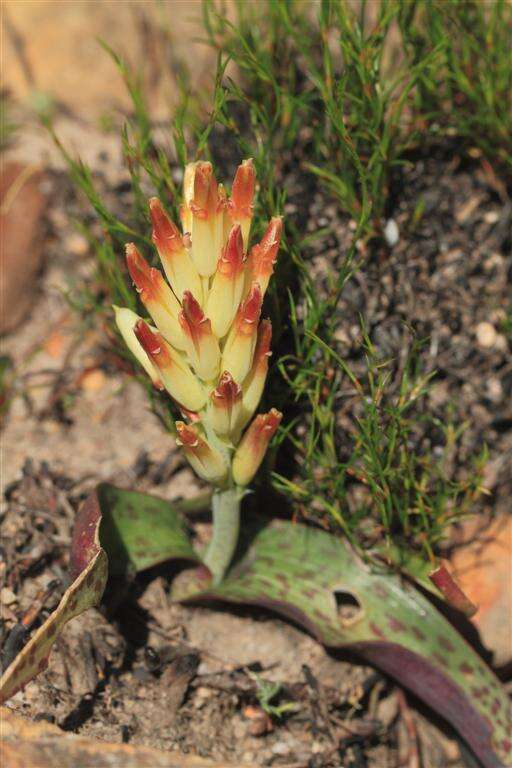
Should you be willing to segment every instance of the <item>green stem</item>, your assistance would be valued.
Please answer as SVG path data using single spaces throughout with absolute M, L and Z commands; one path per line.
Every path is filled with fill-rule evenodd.
M 204 564 L 208 567 L 213 576 L 213 584 L 216 585 L 220 583 L 232 559 L 237 544 L 240 524 L 240 504 L 243 494 L 242 488 L 232 488 L 225 490 L 215 490 L 212 497 L 213 532 L 212 538 L 203 559 Z

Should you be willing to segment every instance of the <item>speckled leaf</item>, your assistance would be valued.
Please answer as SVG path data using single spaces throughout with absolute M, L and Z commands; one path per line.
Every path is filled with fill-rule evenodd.
M 97 491 L 103 517 L 100 532 L 101 544 L 108 553 L 110 575 L 119 575 L 141 571 L 171 559 L 184 559 L 199 563 L 199 558 L 192 547 L 179 511 L 181 506 L 150 495 L 121 489 L 109 484 L 99 484 Z
M 354 555 L 344 542 L 318 530 L 288 523 L 277 522 L 256 532 L 249 547 L 219 587 L 206 589 L 188 599 L 220 599 L 236 603 L 248 603 L 268 607 L 304 626 L 324 644 L 334 648 L 349 648 L 395 678 L 450 722 L 471 747 L 486 768 L 501 768 L 512 764 L 509 701 L 498 680 L 471 647 L 421 593 L 397 575 L 372 571 Z M 187 581 L 178 579 L 174 597 L 184 599 Z
M 50 653 L 53 645 L 66 623 L 89 608 L 98 604 L 101 599 L 107 580 L 107 556 L 99 544 L 98 531 L 100 516 L 100 510 L 96 494 L 92 494 L 82 505 L 79 515 L 82 524 L 76 532 L 76 539 L 80 541 L 81 555 L 74 564 L 73 573 L 74 581 L 64 594 L 57 608 L 39 628 L 8 667 L 0 680 L 0 703 L 6 701 L 47 667 Z

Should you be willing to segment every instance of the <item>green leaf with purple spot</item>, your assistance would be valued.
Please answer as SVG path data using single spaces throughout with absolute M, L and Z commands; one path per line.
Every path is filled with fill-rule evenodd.
M 191 544 L 180 511 L 186 506 L 186 502 L 172 504 L 162 499 L 149 495 L 121 489 L 109 484 L 104 483 L 99 485 L 97 491 L 102 513 L 100 536 L 102 545 L 109 554 L 109 572 L 112 576 L 138 572 L 172 559 L 176 560 L 181 559 L 199 563 L 200 559 Z
M 275 522 L 257 531 L 248 548 L 219 587 L 204 589 L 191 595 L 189 589 L 193 572 L 188 577 L 186 572 L 177 577 L 173 596 L 177 599 L 199 600 L 212 599 L 267 607 L 306 627 L 318 640 L 329 647 L 350 649 L 395 678 L 450 722 L 471 747 L 486 768 L 501 768 L 512 764 L 511 717 L 508 697 L 496 677 L 471 647 L 423 594 L 402 578 L 383 569 L 378 571 L 363 563 L 344 542 L 320 530 L 285 522 Z

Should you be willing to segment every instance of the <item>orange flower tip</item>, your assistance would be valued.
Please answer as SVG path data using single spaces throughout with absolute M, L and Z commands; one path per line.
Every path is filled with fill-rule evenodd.
M 196 327 L 206 321 L 205 316 L 198 302 L 190 291 L 185 291 L 182 300 L 182 311 L 180 314 L 180 318 L 187 323 L 194 327 Z
M 135 285 L 138 292 L 147 291 L 151 291 L 153 284 L 154 278 L 152 274 L 152 269 L 133 243 L 126 244 L 126 260 L 129 273 L 132 280 Z
M 148 325 L 142 320 L 138 320 L 134 327 L 134 332 L 139 342 L 146 353 L 152 358 L 161 354 L 163 349 L 162 342 L 158 335 L 152 332 Z
M 216 389 L 212 392 L 211 397 L 213 401 L 222 401 L 218 404 L 224 404 L 229 405 L 235 402 L 241 395 L 241 387 L 236 383 L 231 375 L 227 370 L 221 376 Z
M 205 219 L 208 217 L 210 205 L 209 204 L 214 196 L 216 197 L 217 185 L 213 173 L 212 163 L 203 161 L 196 164 L 194 178 L 193 198 L 190 202 L 190 209 L 195 216 L 201 219 Z
M 237 272 L 244 260 L 243 245 L 243 238 L 240 224 L 237 224 L 231 228 L 228 239 L 219 263 L 220 271 L 232 273 Z
M 254 260 L 260 269 L 268 270 L 275 263 L 282 233 L 282 217 L 273 217 L 269 223 L 260 243 L 254 246 L 251 252 L 251 256 Z
M 282 413 L 273 408 L 267 413 L 258 415 L 255 419 L 259 420 L 259 428 L 266 433 L 267 437 L 272 437 L 275 433 L 282 419 Z
M 248 218 L 252 217 L 253 209 L 253 202 L 255 187 L 256 175 L 253 160 L 250 158 L 241 163 L 236 172 L 232 188 L 232 193 L 229 205 L 232 215 L 236 218 Z
M 156 197 L 152 197 L 149 202 L 150 214 L 153 229 L 152 238 L 157 246 L 162 245 L 169 247 L 175 247 L 181 244 L 180 232 L 174 223 L 168 216 L 165 211 L 160 200 Z
M 190 448 L 197 447 L 199 443 L 199 435 L 196 429 L 192 426 L 188 425 L 181 421 L 174 423 L 178 434 L 177 443 Z
M 242 303 L 239 310 L 240 314 L 240 320 L 245 323 L 253 324 L 258 321 L 262 305 L 263 297 L 261 289 L 258 283 L 254 281 L 247 296 Z

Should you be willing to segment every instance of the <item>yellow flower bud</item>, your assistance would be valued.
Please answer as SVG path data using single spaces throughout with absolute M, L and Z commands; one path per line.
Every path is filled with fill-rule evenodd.
M 220 350 L 218 340 L 212 331 L 210 319 L 206 318 L 198 303 L 189 290 L 184 292 L 182 303 L 182 310 L 179 316 L 179 320 L 186 342 L 186 351 L 192 366 L 199 377 L 204 381 L 215 381 L 219 373 L 220 357 Z
M 218 262 L 206 304 L 206 313 L 211 321 L 213 331 L 220 340 L 226 335 L 232 323 L 240 303 L 244 286 L 244 264 L 243 243 L 240 225 L 235 225 L 231 230 L 227 243 Z
M 253 215 L 253 203 L 256 177 L 252 159 L 247 159 L 238 167 L 233 184 L 231 197 L 228 204 L 228 212 L 229 218 L 233 224 L 240 224 L 245 250 L 248 245 L 250 228 Z
M 277 252 L 279 248 L 282 231 L 282 217 L 273 217 L 269 223 L 260 243 L 253 246 L 249 254 L 248 263 L 247 281 L 251 283 L 257 282 L 264 296 L 277 258 Z
M 131 352 L 150 377 L 155 387 L 159 389 L 165 389 L 158 371 L 136 337 L 134 329 L 137 322 L 142 319 L 134 312 L 128 308 L 121 308 L 114 305 L 115 321 L 124 341 Z
M 242 404 L 242 390 L 233 379 L 230 373 L 226 371 L 222 375 L 216 388 L 212 393 L 210 397 L 210 409 L 209 411 L 210 423 L 214 431 L 223 437 L 232 437 L 235 433 L 239 433 L 238 422 L 240 421 Z
M 206 481 L 220 486 L 226 480 L 228 472 L 228 467 L 226 462 L 220 451 L 212 447 L 208 442 L 200 433 L 197 427 L 178 421 L 176 425 L 178 436 L 176 441 L 178 446 L 182 446 L 188 461 L 199 476 Z
M 126 257 L 129 273 L 140 295 L 141 300 L 160 331 L 169 343 L 182 351 L 185 347 L 185 340 L 178 319 L 178 314 L 181 308 L 179 303 L 160 272 L 156 269 L 151 267 L 138 251 L 134 244 L 127 244 L 126 249 Z
M 258 326 L 262 302 L 262 293 L 259 286 L 256 282 L 240 306 L 225 344 L 222 357 L 222 369 L 229 371 L 237 383 L 241 384 L 249 372 L 252 364 L 253 355 L 256 342 Z
M 204 390 L 185 361 L 182 355 L 171 347 L 159 333 L 154 333 L 143 320 L 139 320 L 134 327 L 135 334 L 142 347 L 159 372 L 163 383 L 170 395 L 182 406 L 187 410 L 195 412 L 199 410 L 205 405 L 207 398 Z
M 190 290 L 198 300 L 202 304 L 202 286 L 200 277 L 185 246 L 181 235 L 177 227 L 169 218 L 165 212 L 159 199 L 155 197 L 149 200 L 150 214 L 153 228 L 152 239 L 156 247 L 167 278 L 176 296 L 182 296 L 185 290 Z
M 263 459 L 269 443 L 276 431 L 283 415 L 275 409 L 271 409 L 270 413 L 257 415 L 245 433 L 234 455 L 232 466 L 233 481 L 238 485 L 244 486 L 250 483 L 257 471 Z
M 271 355 L 270 347 L 272 332 L 272 327 L 269 320 L 262 320 L 258 329 L 258 333 L 252 368 L 243 383 L 242 406 L 239 427 L 243 428 L 255 412 L 262 395 L 267 375 L 269 359 Z
M 200 275 L 204 277 L 209 277 L 214 274 L 224 243 L 224 223 L 226 203 L 225 193 L 219 189 L 213 173 L 211 162 L 198 162 L 187 167 L 184 180 L 185 202 L 181 213 L 184 230 L 190 234 L 192 259 Z

